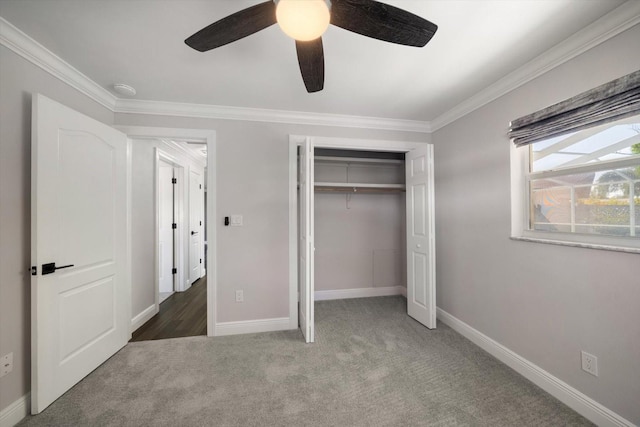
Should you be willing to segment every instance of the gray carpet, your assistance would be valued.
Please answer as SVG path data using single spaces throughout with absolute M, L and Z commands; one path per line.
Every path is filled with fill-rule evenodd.
M 439 426 L 469 425 L 490 426 L 549 426 L 590 425 L 592 424 L 440 322 L 437 330 L 430 331 L 406 315 L 406 300 L 400 296 L 316 302 L 316 344 L 304 344 L 300 331 L 279 332 L 215 338 L 198 337 L 131 343 L 39 415 L 26 418 L 19 426 L 63 425 L 68 426 Z

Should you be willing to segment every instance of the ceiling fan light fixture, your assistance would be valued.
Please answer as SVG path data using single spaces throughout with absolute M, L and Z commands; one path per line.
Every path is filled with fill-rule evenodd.
M 314 40 L 322 36 L 328 27 L 330 22 L 330 12 L 331 2 L 328 0 L 277 0 L 276 17 L 279 25 L 283 32 L 293 39 L 300 41 L 309 41 Z

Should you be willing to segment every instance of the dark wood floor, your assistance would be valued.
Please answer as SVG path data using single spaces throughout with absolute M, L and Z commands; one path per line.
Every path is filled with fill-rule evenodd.
M 134 332 L 131 341 L 140 341 L 164 339 L 191 336 L 206 335 L 206 296 L 207 282 L 205 276 L 194 283 L 188 291 L 175 293 L 160 304 L 160 312 Z

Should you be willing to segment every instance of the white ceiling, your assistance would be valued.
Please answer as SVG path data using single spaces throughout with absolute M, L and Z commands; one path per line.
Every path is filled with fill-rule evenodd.
M 422 49 L 395 45 L 371 39 L 331 26 L 323 38 L 326 68 L 325 90 L 308 95 L 300 77 L 294 43 L 276 25 L 232 44 L 204 53 L 197 52 L 183 44 L 185 38 L 218 19 L 261 1 L 233 0 L 0 0 L 0 15 L 103 87 L 110 89 L 113 83 L 126 83 L 138 89 L 137 99 L 413 120 L 431 121 L 622 4 L 623 0 L 391 0 L 386 2 L 421 16 L 437 24 L 440 28 L 431 42 Z

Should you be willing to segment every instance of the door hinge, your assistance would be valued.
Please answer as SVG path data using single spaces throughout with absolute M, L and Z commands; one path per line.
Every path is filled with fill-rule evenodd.
M 32 266 L 31 269 L 31 274 L 32 276 L 36 276 L 37 274 L 37 266 Z
M 172 268 L 172 274 L 177 274 L 177 268 Z
M 199 225 L 202 226 L 202 221 L 199 221 Z
M 202 259 L 200 259 L 199 261 L 200 265 L 202 263 Z
M 177 229 L 177 224 L 176 223 L 172 223 L 172 229 Z
M 200 189 L 202 189 L 202 185 L 200 183 L 199 188 Z
M 172 178 L 172 184 L 177 184 L 177 178 Z

